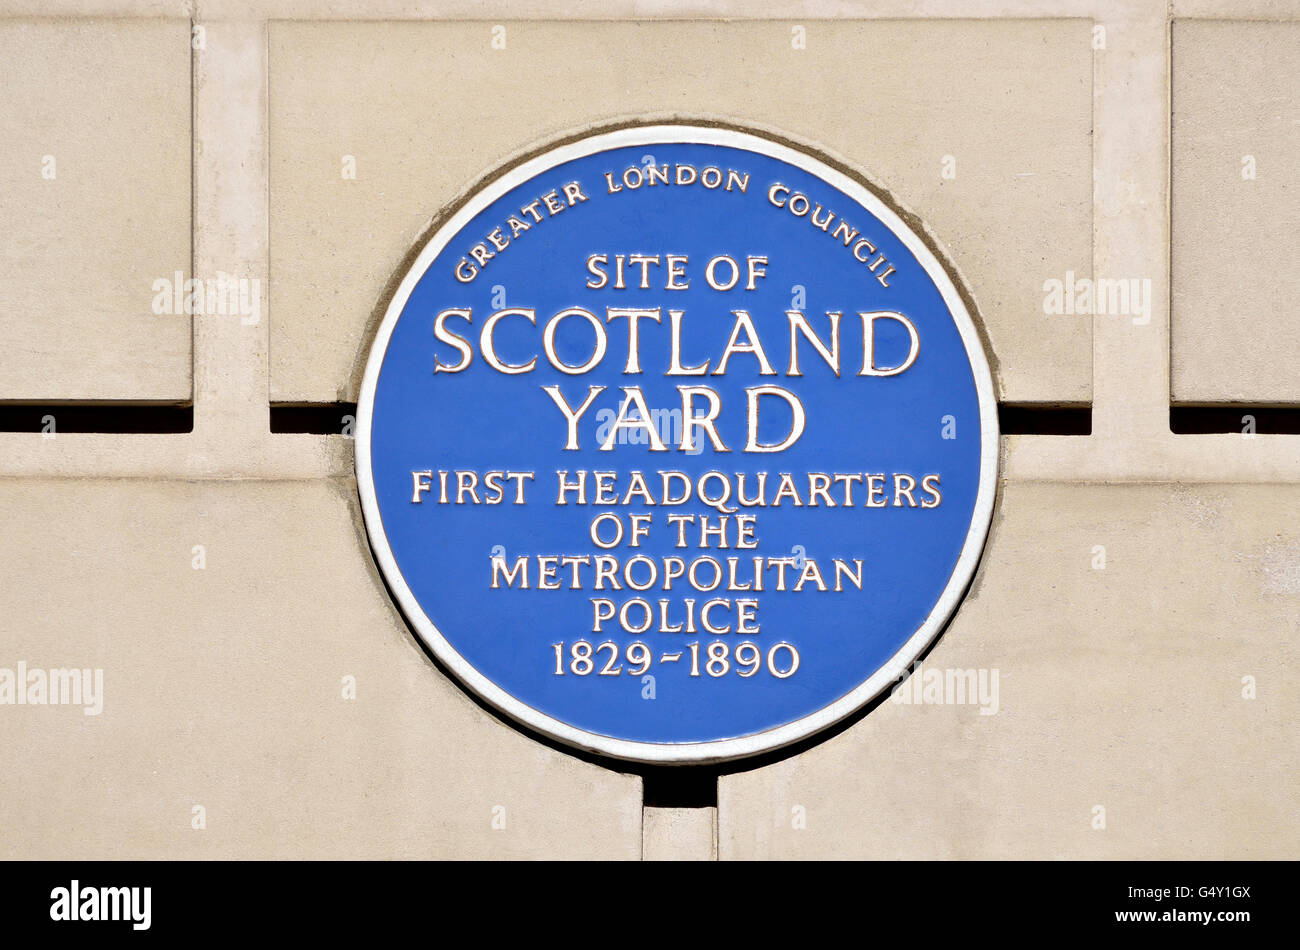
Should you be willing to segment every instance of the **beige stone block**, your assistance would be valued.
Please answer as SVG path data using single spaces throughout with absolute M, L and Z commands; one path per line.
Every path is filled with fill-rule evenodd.
M 0 609 L 4 622 L 0 667 L 102 668 L 104 702 L 99 716 L 65 705 L 0 705 L 0 748 L 4 749 L 6 781 L 0 784 L 0 857 L 68 859 L 203 858 L 637 858 L 641 849 L 641 780 L 589 764 L 524 736 L 480 708 L 431 663 L 395 612 L 368 552 L 351 481 L 272 482 L 20 479 L 0 481 L 0 507 L 7 513 Z M 206 829 L 193 829 L 195 805 L 205 808 Z M 355 677 L 355 699 L 345 699 L 346 677 Z
M 694 861 L 717 860 L 716 830 L 717 810 L 711 807 L 690 808 L 645 807 L 643 821 L 643 859 L 654 861 Z
M 955 620 L 923 663 L 929 670 L 978 670 L 999 671 L 996 714 L 982 715 L 980 705 L 901 704 L 888 699 L 842 733 L 799 755 L 756 770 L 722 777 L 719 784 L 719 843 L 721 858 L 763 858 L 1294 859 L 1300 852 L 1297 719 L 1300 714 L 1297 643 L 1300 632 L 1300 485 L 1113 486 L 1043 483 L 1007 483 L 980 573 Z M 1252 677 L 1257 698 L 1245 699 L 1243 677 Z
M 181 403 L 191 398 L 191 318 L 153 313 L 154 281 L 191 270 L 190 27 L 188 20 L 54 20 L 0 20 L 0 172 L 5 183 L 0 196 L 0 296 L 4 301 L 4 346 L 0 353 L 0 400 L 140 400 Z
M 807 49 L 792 49 L 792 23 L 774 21 L 506 22 L 506 49 L 492 49 L 492 22 L 393 23 L 273 22 L 270 27 L 271 399 L 278 402 L 353 400 L 386 286 L 430 219 L 482 176 L 530 146 L 590 126 L 644 115 L 702 117 L 767 127 L 837 154 L 881 184 L 924 220 L 964 276 L 991 336 L 1001 397 L 1015 401 L 1088 402 L 1091 397 L 1091 318 L 1043 315 L 1043 281 L 1092 271 L 1092 55 L 1088 20 L 1009 20 L 813 21 L 805 23 Z M 356 180 L 342 178 L 343 156 L 355 158 Z M 956 178 L 942 178 L 945 155 L 954 158 Z
M 1295 156 L 1300 150 L 1300 123 L 1294 105 L 1300 97 L 1300 22 L 1176 20 L 1173 25 L 1172 243 L 1171 384 L 1175 402 L 1300 403 L 1300 322 L 1296 318 L 1296 301 L 1300 294 L 1300 271 L 1297 267 L 1296 230 L 1300 223 L 1300 191 L 1297 187 Z

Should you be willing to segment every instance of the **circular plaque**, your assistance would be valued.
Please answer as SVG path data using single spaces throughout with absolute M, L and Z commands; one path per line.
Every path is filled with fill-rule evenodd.
M 399 283 L 365 365 L 356 432 L 357 478 L 368 535 L 381 571 L 411 626 L 454 676 L 504 714 L 568 744 L 627 760 L 684 763 L 733 759 L 790 744 L 842 719 L 898 680 L 949 619 L 974 573 L 990 523 L 997 474 L 998 434 L 992 382 L 978 333 L 955 285 L 928 244 L 873 189 L 801 149 L 729 128 L 659 125 L 625 128 L 571 141 L 516 165 L 480 187 L 437 227 Z

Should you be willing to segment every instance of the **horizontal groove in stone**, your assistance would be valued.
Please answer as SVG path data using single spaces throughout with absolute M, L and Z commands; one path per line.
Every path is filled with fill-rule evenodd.
M 133 402 L 116 404 L 4 403 L 0 403 L 0 432 L 139 434 L 181 434 L 193 432 L 194 406 L 154 405 Z
M 1091 434 L 1091 407 L 1042 407 L 1033 405 L 1001 404 L 999 408 L 999 421 L 1002 434 L 1085 435 Z M 355 403 L 319 403 L 315 404 L 272 404 L 270 414 L 272 434 L 342 434 L 345 428 L 355 422 L 357 407 Z
M 647 766 L 641 773 L 643 785 L 643 807 L 680 808 L 694 808 L 717 807 L 718 766 L 699 765 L 695 766 Z
M 356 417 L 357 407 L 356 403 L 276 404 L 272 403 L 270 410 L 270 431 L 275 434 L 306 434 L 325 435 L 350 433 Z
M 1089 436 L 1092 430 L 1092 407 L 1058 407 L 1003 403 L 998 406 L 999 426 L 1002 435 L 1070 435 Z
M 1295 435 L 1300 433 L 1300 407 L 1277 407 L 1238 405 L 1172 406 L 1170 410 L 1170 430 L 1175 434 L 1247 434 L 1251 433 Z

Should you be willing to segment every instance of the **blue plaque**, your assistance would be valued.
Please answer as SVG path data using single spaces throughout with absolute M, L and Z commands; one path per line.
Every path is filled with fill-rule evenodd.
M 998 440 L 993 387 L 980 339 L 960 294 L 928 244 L 873 189 L 802 150 L 739 130 L 658 124 L 591 135 L 517 164 L 471 194 L 433 233 L 399 284 L 377 333 L 364 374 L 356 435 L 356 477 L 376 561 L 410 624 L 435 655 L 469 688 L 508 716 L 568 744 L 623 759 L 674 763 L 729 760 L 790 744 L 847 716 L 896 681 L 945 624 L 974 575 L 995 500 Z

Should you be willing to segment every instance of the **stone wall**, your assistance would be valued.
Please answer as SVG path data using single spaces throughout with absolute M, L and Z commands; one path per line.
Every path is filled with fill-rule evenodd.
M 1300 30 L 1297 0 L 1005 0 L 785 2 L 569 2 L 0 0 L 0 421 L 0 666 L 103 669 L 102 708 L 0 705 L 0 856 L 8 858 L 411 857 L 822 858 L 1294 858 L 1300 853 L 1297 646 L 1300 620 L 1300 271 L 1297 267 Z M 880 703 L 827 738 L 778 756 L 729 766 L 685 802 L 656 792 L 675 780 L 573 755 L 520 731 L 471 698 L 416 644 L 375 570 L 360 517 L 347 419 L 389 281 L 438 212 L 503 162 L 585 128 L 650 115 L 726 120 L 805 142 L 877 181 L 923 222 L 962 274 L 991 346 L 997 395 L 1008 418 L 995 523 L 973 589 L 925 664 L 999 672 L 998 706 Z M 243 281 L 242 309 L 187 315 L 169 291 L 178 276 Z M 1055 307 L 1052 290 L 1098 281 L 1092 305 Z M 1063 434 L 1061 419 L 1083 419 L 1088 434 Z

